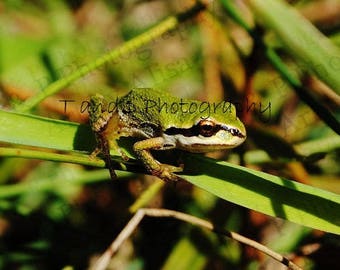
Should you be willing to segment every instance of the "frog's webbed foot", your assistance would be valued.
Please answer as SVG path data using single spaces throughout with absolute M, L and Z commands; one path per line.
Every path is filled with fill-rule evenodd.
M 167 182 L 176 182 L 180 180 L 180 177 L 175 174 L 175 173 L 184 171 L 182 167 L 178 167 L 166 164 L 159 164 L 159 169 L 150 169 L 151 174 L 156 176 L 162 179 Z
M 95 159 L 98 155 L 99 154 L 103 151 L 98 147 L 97 147 L 91 152 L 90 157 L 90 159 Z
M 122 157 L 123 161 L 128 161 L 130 159 L 120 147 L 116 144 L 115 145 L 115 149 L 117 150 L 121 157 Z
M 175 182 L 181 179 L 174 173 L 180 172 L 184 169 L 182 167 L 178 167 L 167 164 L 163 164 L 157 161 L 152 155 L 150 151 L 152 149 L 156 150 L 160 149 L 164 149 L 164 139 L 161 137 L 155 137 L 157 138 L 152 138 L 136 142 L 133 147 L 138 157 L 143 163 L 144 165 L 151 174 L 160 178 L 168 182 Z M 166 149 L 169 149 L 168 145 Z

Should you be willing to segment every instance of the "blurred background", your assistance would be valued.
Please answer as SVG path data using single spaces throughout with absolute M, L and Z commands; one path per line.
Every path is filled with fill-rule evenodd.
M 238 104 L 238 114 L 247 127 L 249 137 L 246 143 L 233 151 L 213 154 L 209 156 L 236 163 L 335 192 L 340 194 L 340 149 L 334 149 L 321 159 L 307 164 L 297 160 L 291 145 L 335 135 L 333 131 L 306 105 L 299 99 L 291 87 L 285 83 L 265 58 L 262 48 L 257 47 L 248 33 L 231 19 L 220 1 L 209 1 L 207 11 L 191 17 L 174 30 L 161 35 L 145 45 L 108 63 L 77 80 L 55 95 L 44 100 L 32 113 L 43 116 L 86 124 L 88 116 L 80 111 L 80 103 L 97 92 L 105 95 L 122 94 L 135 87 L 149 87 L 168 91 L 176 96 L 211 101 L 227 100 Z M 132 175 L 119 181 L 89 179 L 75 184 L 68 181 L 94 169 L 78 165 L 16 158 L 0 158 L 0 269 L 86 269 L 107 248 L 131 217 L 130 208 L 143 192 L 161 180 L 150 176 Z M 124 1 L 94 0 L 53 1 L 41 0 L 1 0 L 0 5 L 0 103 L 2 108 L 9 109 L 46 88 L 52 82 L 67 76 L 104 54 L 157 24 L 165 18 L 186 11 L 194 5 L 196 1 L 150 1 L 128 0 Z M 338 237 L 281 220 L 272 218 L 219 199 L 212 195 L 185 182 L 175 184 L 157 184 L 157 190 L 148 202 L 146 206 L 178 210 L 210 220 L 224 227 L 238 232 L 264 244 L 281 253 L 290 254 L 291 258 L 306 269 L 339 269 L 340 242 Z M 251 248 L 175 220 L 146 218 L 137 230 L 112 259 L 109 269 L 281 269 L 279 264 Z M 336 0 L 297 0 L 288 2 L 339 46 L 340 42 L 340 2 Z M 282 58 L 295 74 L 302 74 L 303 65 L 293 61 L 270 30 L 259 27 L 267 43 L 278 51 Z M 255 25 L 254 16 L 246 1 L 233 1 L 244 18 L 251 26 Z M 325 89 L 317 98 L 339 116 L 339 105 Z M 314 77 L 305 77 L 305 84 L 315 89 L 324 89 Z M 64 111 L 63 99 L 75 100 Z M 263 150 L 272 158 L 263 158 Z

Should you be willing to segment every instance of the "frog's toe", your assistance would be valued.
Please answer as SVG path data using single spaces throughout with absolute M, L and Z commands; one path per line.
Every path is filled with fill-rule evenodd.
M 92 160 L 96 158 L 97 156 L 101 151 L 101 149 L 97 147 L 98 148 L 94 149 L 92 153 L 90 154 L 89 158 Z
M 164 180 L 168 182 L 175 182 L 179 180 L 181 178 L 174 173 L 183 171 L 183 168 L 169 165 L 165 164 L 161 164 L 160 170 L 156 171 L 153 172 L 153 175 L 155 175 Z

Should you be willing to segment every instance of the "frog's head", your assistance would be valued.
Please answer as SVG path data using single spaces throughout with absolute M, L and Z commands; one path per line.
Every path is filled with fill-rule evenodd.
M 216 111 L 213 113 L 209 113 L 209 116 L 196 115 L 190 117 L 190 121 L 186 121 L 186 125 L 179 127 L 172 126 L 166 129 L 164 133 L 168 140 L 176 144 L 177 147 L 191 152 L 206 152 L 224 149 L 234 148 L 244 142 L 246 138 L 246 132 L 245 127 L 236 115 L 236 111 L 233 105 L 228 112 Z

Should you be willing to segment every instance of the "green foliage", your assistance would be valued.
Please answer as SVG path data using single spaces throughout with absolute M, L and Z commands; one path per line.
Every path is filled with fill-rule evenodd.
M 184 156 L 186 166 L 184 171 L 190 174 L 181 175 L 182 178 L 221 198 L 260 212 L 273 216 L 280 217 L 313 228 L 340 234 L 340 220 L 333 219 L 340 211 L 340 195 L 328 192 L 279 177 L 239 166 L 234 165 L 192 155 Z M 38 147 L 52 148 L 59 150 L 78 150 L 80 138 L 91 138 L 92 134 L 90 130 L 69 122 L 52 120 L 29 115 L 24 115 L 0 111 L 1 119 L 7 119 L 5 123 L 0 123 L 0 140 L 9 143 L 18 143 Z M 87 145 L 86 149 L 91 149 L 96 144 L 92 142 L 82 142 L 82 147 Z M 19 127 L 25 132 L 19 133 L 16 125 L 10 125 L 19 122 L 23 124 Z M 72 162 L 74 159 L 71 154 L 69 161 L 66 156 L 64 161 Z M 43 152 L 40 158 L 48 159 Z M 18 138 L 9 134 L 20 134 Z M 21 156 L 18 149 L 17 156 Z M 85 160 L 84 164 L 90 164 Z M 47 134 L 41 131 L 47 131 Z M 7 193 L 3 191 L 4 196 Z
M 103 251 L 128 221 L 129 211 L 134 212 L 140 207 L 151 205 L 179 210 L 211 220 L 220 226 L 244 233 L 254 239 L 259 239 L 280 252 L 291 253 L 302 248 L 302 243 L 318 242 L 330 249 L 337 248 L 336 240 L 314 234 L 311 228 L 340 235 L 339 156 L 340 143 L 339 132 L 339 28 L 329 9 L 322 10 L 324 2 L 336 8 L 337 0 L 317 1 L 294 1 L 295 6 L 280 0 L 251 0 L 242 5 L 237 1 L 212 2 L 208 10 L 195 17 L 205 7 L 199 3 L 191 9 L 178 3 L 162 1 L 48 1 L 4 1 L 0 5 L 0 80 L 1 84 L 0 135 L 0 269 L 86 268 L 94 255 Z M 178 97 L 229 100 L 238 105 L 239 115 L 247 125 L 248 141 L 240 148 L 218 157 L 224 161 L 192 154 L 180 154 L 185 170 L 180 176 L 186 180 L 173 185 L 156 181 L 149 186 L 151 179 L 136 172 L 143 172 L 131 152 L 132 141 L 123 139 L 118 143 L 131 159 L 125 162 L 117 152 L 111 151 L 112 158 L 117 164 L 119 181 L 112 182 L 101 157 L 93 158 L 89 155 L 96 148 L 95 138 L 86 122 L 86 111 L 82 111 L 82 103 L 95 93 L 110 96 L 124 93 L 132 87 L 151 87 L 167 90 Z M 131 243 L 127 243 L 111 262 L 125 268 L 202 269 L 217 265 L 221 268 L 247 268 L 262 267 L 266 262 L 254 259 L 240 244 L 223 241 L 217 237 L 175 222 L 150 220 L 144 222 Z M 302 256 L 307 270 L 312 265 L 321 268 L 338 268 L 323 261 Z M 325 15 L 326 20 L 309 15 L 311 10 Z M 260 219 L 247 209 L 266 214 Z M 281 218 L 268 219 L 267 215 Z

